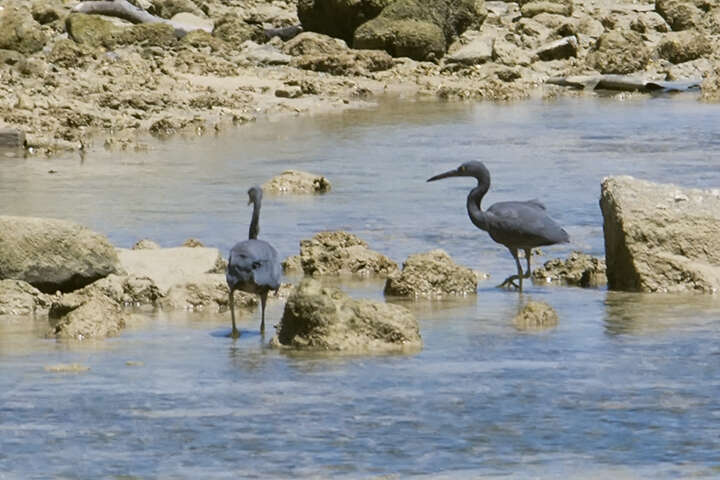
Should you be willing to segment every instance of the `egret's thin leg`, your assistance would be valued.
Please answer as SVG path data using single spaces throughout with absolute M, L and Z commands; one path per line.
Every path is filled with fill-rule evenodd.
M 523 277 L 526 278 L 530 278 L 531 272 L 531 249 L 524 249 L 525 254 L 527 262 L 527 270 L 524 275 Z
M 260 332 L 264 334 L 265 326 L 265 313 L 266 303 L 268 295 L 268 291 L 264 291 L 264 292 L 260 294 L 261 306 L 261 321 Z
M 516 262 L 516 265 L 518 270 L 518 274 L 512 275 L 505 279 L 498 287 L 499 288 L 506 286 L 506 285 L 514 287 L 522 291 L 522 282 L 523 274 L 521 266 L 519 260 L 518 256 L 517 249 L 509 248 L 509 250 Z M 519 286 L 514 283 L 515 280 L 519 280 L 520 284 Z
M 232 324 L 232 328 L 231 337 L 233 338 L 237 338 L 240 336 L 239 332 L 236 327 L 235 315 L 234 308 L 234 293 L 233 289 L 230 289 L 229 298 L 229 305 L 231 313 Z

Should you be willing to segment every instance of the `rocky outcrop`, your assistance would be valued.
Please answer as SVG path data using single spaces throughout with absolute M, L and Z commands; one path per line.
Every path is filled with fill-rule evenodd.
M 0 280 L 0 315 L 25 315 L 34 313 L 38 310 L 47 309 L 50 305 L 50 297 L 44 294 L 26 282 L 15 280 L 5 279 L 7 280 Z
M 401 272 L 397 272 L 389 276 L 386 282 L 384 291 L 385 295 L 393 295 L 411 297 L 438 298 L 448 296 L 463 296 L 477 293 L 477 276 L 471 269 L 457 264 L 453 260 L 445 251 L 438 249 L 429 252 L 412 255 L 405 261 Z
M 282 48 L 283 52 L 289 55 L 295 56 L 310 55 L 335 55 L 346 52 L 349 49 L 347 43 L 341 39 L 318 33 L 312 32 L 304 32 L 285 43 Z
M 101 294 L 89 296 L 82 294 L 73 293 L 64 295 L 59 299 L 52 303 L 49 314 L 50 324 L 49 336 L 76 340 L 97 339 L 117 335 L 126 325 L 129 315 L 123 312 L 120 306 L 110 298 Z
M 161 293 L 153 280 L 147 277 L 141 277 L 134 275 L 118 275 L 112 274 L 72 293 L 91 297 L 97 295 L 108 297 L 121 306 L 150 306 L 155 305 L 156 301 L 161 298 Z
M 351 76 L 368 75 L 369 73 L 387 70 L 394 66 L 394 61 L 390 55 L 383 51 L 375 50 L 349 50 L 332 54 L 308 55 L 304 55 L 294 58 L 290 63 L 291 66 L 304 70 L 329 73 L 333 75 L 347 75 Z
M 403 307 L 374 301 L 352 299 L 335 287 L 323 287 L 319 281 L 305 278 L 289 297 L 276 336 L 272 341 L 272 345 L 296 348 L 329 351 L 338 351 L 351 353 L 418 350 L 422 345 L 418 324 L 410 311 Z
M 445 53 L 452 39 L 461 34 L 472 24 L 481 24 L 486 14 L 483 1 L 469 0 L 440 0 L 436 1 L 420 0 L 396 0 L 388 6 L 375 18 L 361 25 L 355 32 L 352 44 L 353 48 L 385 50 L 394 57 L 408 57 L 418 60 L 440 59 Z
M 702 92 L 701 100 L 708 102 L 720 102 L 720 66 L 717 66 L 704 77 L 701 88 Z
M 606 74 L 627 74 L 644 70 L 650 59 L 650 51 L 645 45 L 640 34 L 630 30 L 613 30 L 600 36 L 593 49 L 588 56 L 588 64 L 600 72 Z
M 558 316 L 554 309 L 545 302 L 529 301 L 520 310 L 513 320 L 513 323 L 518 330 L 536 330 L 548 328 L 556 326 L 558 322 Z
M 608 284 L 610 289 L 619 290 L 651 292 L 694 292 L 715 293 L 720 291 L 720 190 L 683 189 L 673 185 L 657 184 L 624 176 L 607 178 L 602 182 L 600 205 L 603 215 Z
M 297 13 L 304 30 L 321 33 L 343 39 L 348 43 L 352 43 L 353 35 L 357 27 L 378 15 L 384 8 L 395 0 L 298 0 Z
M 537 268 L 532 272 L 533 282 L 539 282 L 563 284 L 585 287 L 595 287 L 607 284 L 606 267 L 604 259 L 597 258 L 590 255 L 579 252 L 572 252 L 567 259 L 555 259 L 547 261 L 542 267 Z
M 660 14 L 671 27 L 673 31 L 677 31 L 689 29 L 696 29 L 701 23 L 703 12 L 699 7 L 708 4 L 701 0 L 697 1 L 675 0 L 656 0 L 655 5 L 656 11 Z
M 296 194 L 325 193 L 331 190 L 331 184 L 327 178 L 323 176 L 301 171 L 291 170 L 287 170 L 262 185 L 263 191 L 270 193 L 275 193 L 280 194 L 287 193 Z
M 29 11 L 21 8 L 14 8 L 12 5 L 4 10 L 0 10 L 0 49 L 10 50 L 25 54 L 31 54 L 40 50 L 44 47 L 48 39 L 45 33 L 41 28 L 40 24 L 35 20 Z
M 222 311 L 228 308 L 229 300 L 227 281 L 224 274 L 208 274 L 197 277 L 195 280 L 178 283 L 172 286 L 159 302 L 159 306 L 165 310 L 210 311 Z M 258 306 L 258 296 L 239 291 L 234 291 L 236 308 L 252 308 Z
M 26 281 L 45 293 L 53 293 L 58 290 L 66 292 L 77 289 L 115 272 L 118 264 L 118 256 L 106 237 L 75 223 L 62 220 L 24 217 L 0 216 L 0 279 L 14 279 Z
M 342 231 L 319 232 L 312 239 L 300 241 L 300 249 L 299 262 L 305 274 L 310 275 L 337 275 L 350 274 L 363 276 L 374 275 L 387 275 L 397 270 L 397 264 L 384 255 L 369 249 L 367 243 L 362 240 L 355 235 Z M 284 269 L 297 263 L 297 258 L 291 257 L 284 262 Z

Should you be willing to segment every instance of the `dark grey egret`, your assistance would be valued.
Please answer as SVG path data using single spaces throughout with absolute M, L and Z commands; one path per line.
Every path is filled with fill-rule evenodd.
M 539 200 L 498 202 L 492 205 L 484 212 L 481 207 L 481 201 L 490 188 L 490 173 L 481 161 L 471 161 L 462 164 L 456 169 L 435 176 L 427 180 L 429 182 L 451 177 L 472 177 L 477 179 L 478 185 L 471 190 L 467 198 L 467 210 L 472 223 L 477 227 L 487 232 L 494 241 L 507 247 L 515 260 L 518 273 L 507 278 L 498 287 L 513 286 L 522 292 L 522 280 L 531 276 L 531 248 L 569 242 L 569 234 L 547 215 L 546 208 Z M 523 250 L 527 261 L 527 271 L 523 273 L 517 250 Z M 520 285 L 514 284 L 517 279 Z
M 249 204 L 253 203 L 252 217 L 249 229 L 249 240 L 239 242 L 230 250 L 226 277 L 229 289 L 229 304 L 232 321 L 232 337 L 236 338 L 240 335 L 236 327 L 233 292 L 238 290 L 259 295 L 261 304 L 261 319 L 260 332 L 264 333 L 265 319 L 265 308 L 269 290 L 276 290 L 280 287 L 281 267 L 276 249 L 267 242 L 257 239 L 259 232 L 259 217 L 262 199 L 262 189 L 256 185 L 248 190 Z

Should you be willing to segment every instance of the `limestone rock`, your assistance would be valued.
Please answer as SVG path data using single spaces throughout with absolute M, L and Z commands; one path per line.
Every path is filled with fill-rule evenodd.
M 331 190 L 331 184 L 327 178 L 323 176 L 301 171 L 291 170 L 287 170 L 262 185 L 263 191 L 270 193 L 282 194 L 286 193 L 295 194 L 302 194 L 325 193 Z
M 578 48 L 577 38 L 574 36 L 568 36 L 542 46 L 541 48 L 536 51 L 537 57 L 541 60 L 547 61 L 554 60 L 565 59 L 577 56 Z
M 164 310 L 171 310 L 176 309 L 192 311 L 221 311 L 227 309 L 229 301 L 228 288 L 224 274 L 206 274 L 199 276 L 192 280 L 174 284 L 160 300 L 158 305 Z M 258 297 L 249 293 L 234 291 L 236 308 L 250 308 L 258 305 Z
M 216 23 L 213 35 L 218 38 L 237 48 L 245 42 L 249 40 L 260 43 L 265 42 L 265 34 L 261 25 L 247 23 L 241 18 L 233 14 L 227 14 L 220 18 Z
M 394 66 L 394 61 L 390 55 L 383 51 L 375 50 L 349 50 L 346 52 L 340 52 L 332 54 L 314 54 L 304 55 L 294 58 L 291 62 L 291 66 L 301 69 L 319 72 L 326 72 L 335 75 L 366 75 L 370 72 L 374 72 L 388 70 Z
M 701 97 L 703 101 L 710 102 L 720 102 L 720 66 L 718 66 L 708 72 L 703 80 L 701 88 Z
M 456 264 L 445 251 L 437 249 L 424 253 L 410 255 L 403 265 L 402 271 L 390 275 L 387 280 L 384 291 L 386 295 L 394 295 L 412 297 L 422 297 L 437 298 L 446 296 L 475 294 L 477 290 L 477 276 L 471 269 Z
M 304 273 L 310 275 L 330 275 L 351 274 L 364 276 L 373 275 L 387 275 L 397 270 L 397 264 L 380 253 L 369 249 L 367 243 L 354 235 L 343 231 L 318 232 L 311 240 L 301 240 L 300 245 L 300 260 Z
M 655 5 L 656 11 L 660 14 L 671 27 L 673 31 L 677 31 L 689 29 L 696 29 L 699 25 L 703 16 L 703 12 L 693 1 L 679 0 L 656 0 Z M 697 3 L 702 4 L 702 2 Z
M 115 272 L 118 264 L 118 256 L 106 237 L 75 223 L 62 220 L 25 217 L 0 216 L 0 279 L 8 278 L 26 281 L 43 292 L 52 293 L 58 290 L 69 291 L 79 288 Z
M 486 63 L 492 60 L 492 56 L 494 37 L 477 33 L 473 36 L 467 35 L 467 41 L 456 49 L 444 57 L 445 63 L 457 63 L 465 65 L 473 65 Z M 462 36 L 466 36 L 467 33 Z
M 306 349 L 351 352 L 349 353 L 417 350 L 422 346 L 418 323 L 410 311 L 401 306 L 366 300 L 352 299 L 339 289 L 332 287 L 323 287 L 318 281 L 305 278 L 289 297 L 278 330 L 277 336 L 273 338 L 272 345 Z
M 141 239 L 133 245 L 132 250 L 155 249 L 159 249 L 160 247 L 157 243 L 149 239 Z
M 193 248 L 187 247 L 176 247 L 159 249 L 141 250 L 117 249 L 121 268 L 129 275 L 137 277 L 145 277 L 151 279 L 158 288 L 161 295 L 165 295 L 172 285 L 180 284 L 195 280 L 208 272 L 215 271 L 220 253 L 216 248 L 198 247 Z
M 0 49 L 4 49 L 16 51 L 25 54 L 32 54 L 42 49 L 47 41 L 47 37 L 42 29 L 40 24 L 34 20 L 30 12 L 24 9 L 18 8 L 8 8 L 5 10 L 0 10 Z
M 556 326 L 558 322 L 558 318 L 557 314 L 553 308 L 545 302 L 530 301 L 524 305 L 517 315 L 513 318 L 513 323 L 518 330 L 534 330 L 547 328 Z
M 352 42 L 353 34 L 358 26 L 377 16 L 382 10 L 395 0 L 299 0 L 297 10 L 299 18 L 304 30 L 321 33 L 344 40 L 348 43 Z
M 277 48 L 271 45 L 267 44 L 260 45 L 252 41 L 247 41 L 242 44 L 243 52 L 242 50 L 241 59 L 250 64 L 255 65 L 285 65 L 289 64 L 292 58 L 291 56 L 283 53 Z
M 133 275 L 118 275 L 112 274 L 72 293 L 91 297 L 97 295 L 105 296 L 111 299 L 121 306 L 130 306 L 153 305 L 161 296 L 159 289 L 151 279 L 147 277 L 140 277 Z
M 600 36 L 593 49 L 588 56 L 588 64 L 600 72 L 606 74 L 627 74 L 644 70 L 650 59 L 650 53 L 641 36 L 636 32 L 629 30 L 625 31 L 613 30 Z
M 128 45 L 142 43 L 147 46 L 157 46 L 164 47 L 174 44 L 177 40 L 174 29 L 171 25 L 164 23 L 154 23 L 125 26 L 118 26 L 98 15 L 89 15 L 78 13 L 73 13 L 67 17 L 66 26 L 68 33 L 72 39 L 78 43 L 93 47 L 99 47 L 112 48 L 119 45 Z
M 603 215 L 608 284 L 610 289 L 619 290 L 651 292 L 694 292 L 715 293 L 720 291 L 720 190 L 683 189 L 673 185 L 657 184 L 624 176 L 606 178 L 602 183 L 600 204 Z
M 710 53 L 712 50 L 711 42 L 706 36 L 701 33 L 689 31 L 667 33 L 657 48 L 658 56 L 676 64 L 691 61 Z
M 26 282 L 18 280 L 5 279 L 7 280 L 0 280 L 0 315 L 24 315 L 31 314 L 38 310 L 49 308 L 50 304 L 50 297 L 44 294 Z
M 63 338 L 82 340 L 96 338 L 103 338 L 119 334 L 120 330 L 125 327 L 128 315 L 124 313 L 115 301 L 103 295 L 96 295 L 90 296 L 73 293 L 64 295 L 51 305 L 49 316 L 51 327 L 48 335 Z
M 295 56 L 308 55 L 334 55 L 347 52 L 349 49 L 347 45 L 343 40 L 314 32 L 303 32 L 285 43 L 282 48 L 283 52 L 289 55 Z
M 532 273 L 533 281 L 538 282 L 555 283 L 571 285 L 575 285 L 583 287 L 593 287 L 607 284 L 606 267 L 604 259 L 597 258 L 580 252 L 572 252 L 567 259 L 555 259 L 547 261 L 543 266 L 535 269 Z
M 534 0 L 527 2 L 521 2 L 521 12 L 524 17 L 534 17 L 543 13 L 565 16 L 567 17 L 572 15 L 574 6 L 572 0 Z
M 444 55 L 451 40 L 461 34 L 472 24 L 480 25 L 487 14 L 483 1 L 469 0 L 395 0 L 376 17 L 360 26 L 355 32 L 352 44 L 353 48 L 386 50 L 393 57 L 409 57 L 416 60 L 425 60 L 438 59 Z

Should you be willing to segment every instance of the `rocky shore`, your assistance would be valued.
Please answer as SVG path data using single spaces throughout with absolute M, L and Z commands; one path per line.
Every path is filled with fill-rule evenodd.
M 142 149 L 138 134 L 171 135 L 180 132 L 201 135 L 262 118 L 358 108 L 370 104 L 378 94 L 396 94 L 411 98 L 512 100 L 538 93 L 551 97 L 570 90 L 545 84 L 549 78 L 609 74 L 633 75 L 647 80 L 703 80 L 701 99 L 715 101 L 720 90 L 720 6 L 696 0 L 660 0 L 656 2 L 567 0 L 506 2 L 477 0 L 426 2 L 415 0 L 310 1 L 204 0 L 138 0 L 136 5 L 159 18 L 199 28 L 183 36 L 167 22 L 134 24 L 115 17 L 71 12 L 77 2 L 11 0 L 0 5 L 0 140 L 5 147 L 24 146 L 29 154 L 51 154 L 63 149 L 87 149 L 99 146 L 121 149 Z

